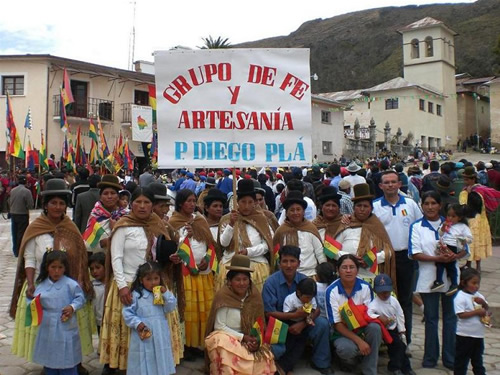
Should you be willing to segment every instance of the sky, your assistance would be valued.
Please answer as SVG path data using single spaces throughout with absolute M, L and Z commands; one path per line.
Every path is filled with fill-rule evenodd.
M 289 34 L 299 28 L 303 22 L 320 18 L 325 19 L 338 15 L 376 7 L 415 5 L 438 3 L 471 3 L 475 0 L 456 1 L 452 0 L 379 0 L 375 1 L 361 0 L 340 1 L 326 0 L 255 0 L 249 1 L 227 0 L 135 0 L 135 20 L 134 21 L 134 0 L 87 0 L 83 1 L 63 0 L 18 0 L 14 1 L 2 1 L 0 16 L 0 54 L 48 54 L 125 69 L 129 68 L 132 30 L 135 23 L 135 39 L 134 60 L 153 61 L 153 52 L 157 50 L 167 50 L 180 45 L 196 49 L 204 44 L 202 38 L 210 36 L 228 38 L 230 43 L 234 44 Z

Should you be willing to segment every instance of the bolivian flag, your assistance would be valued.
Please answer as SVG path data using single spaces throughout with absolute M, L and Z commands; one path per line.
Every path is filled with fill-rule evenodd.
M 264 342 L 270 344 L 285 344 L 288 330 L 289 326 L 285 323 L 281 322 L 281 321 L 274 318 L 275 317 L 270 317 L 265 333 Z
M 375 273 L 377 273 L 378 269 L 377 260 L 377 250 L 374 246 L 373 248 L 366 252 L 366 253 L 362 258 L 365 262 L 370 272 Z
M 199 271 L 197 267 L 191 247 L 190 242 L 188 237 L 186 237 L 179 247 L 177 253 L 183 262 L 183 275 L 186 276 L 190 274 L 198 274 Z
M 83 235 L 83 239 L 90 247 L 94 248 L 99 242 L 101 237 L 105 232 L 105 231 L 98 222 L 96 218 L 95 217 L 91 217 L 91 218 Z
M 278 267 L 279 261 L 279 256 L 280 244 L 278 243 L 274 246 L 273 251 L 274 267 Z
M 332 236 L 326 234 L 323 246 L 323 250 L 326 257 L 330 259 L 337 259 L 339 254 L 339 252 L 342 248 L 342 244 L 337 241 L 331 237 Z
M 259 347 L 260 347 L 263 342 L 264 332 L 264 322 L 262 317 L 258 317 L 252 328 L 251 327 L 250 335 L 257 338 L 258 343 Z
M 39 294 L 28 304 L 26 314 L 25 322 L 25 326 L 39 326 L 41 323 L 43 315 L 43 311 L 40 298 L 42 294 Z
M 205 260 L 206 260 L 208 264 L 208 268 L 210 269 L 217 274 L 219 273 L 219 263 L 217 259 L 215 249 L 213 244 L 210 244 L 208 248 L 207 252 L 205 256 Z
M 359 310 L 357 306 L 356 306 L 350 297 L 347 302 L 342 305 L 339 310 L 340 315 L 342 320 L 347 326 L 350 331 L 354 330 L 358 328 L 363 327 L 367 325 L 367 323 L 363 315 Z

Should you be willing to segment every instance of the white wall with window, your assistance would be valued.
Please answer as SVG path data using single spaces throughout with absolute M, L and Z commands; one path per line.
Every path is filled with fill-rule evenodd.
M 344 144 L 344 138 L 343 134 L 344 122 L 343 106 L 339 103 L 328 99 L 312 95 L 312 154 L 317 155 L 320 163 L 333 161 L 334 158 L 340 158 Z

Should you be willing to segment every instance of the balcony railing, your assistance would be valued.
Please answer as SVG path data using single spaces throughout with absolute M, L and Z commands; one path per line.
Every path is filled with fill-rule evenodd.
M 132 121 L 132 117 L 131 108 L 132 105 L 135 105 L 135 103 L 122 103 L 121 106 L 122 117 L 121 122 L 122 125 L 130 125 Z
M 114 101 L 88 97 L 86 101 L 81 101 L 75 100 L 75 102 L 70 104 L 66 107 L 66 113 L 68 117 L 89 118 L 95 118 L 99 114 L 101 120 L 106 121 L 113 121 L 114 107 Z M 60 116 L 60 95 L 53 95 L 54 112 L 54 116 Z

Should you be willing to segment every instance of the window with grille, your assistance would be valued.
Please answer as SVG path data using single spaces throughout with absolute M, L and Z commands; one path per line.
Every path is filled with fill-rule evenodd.
M 331 113 L 328 111 L 322 110 L 321 113 L 321 121 L 322 123 L 331 124 Z
M 6 95 L 8 91 L 9 95 L 24 95 L 24 76 L 2 76 L 2 95 Z
M 399 106 L 398 99 L 399 98 L 392 98 L 390 99 L 386 99 L 385 102 L 385 109 L 388 110 L 394 109 L 398 109 L 398 104 Z

